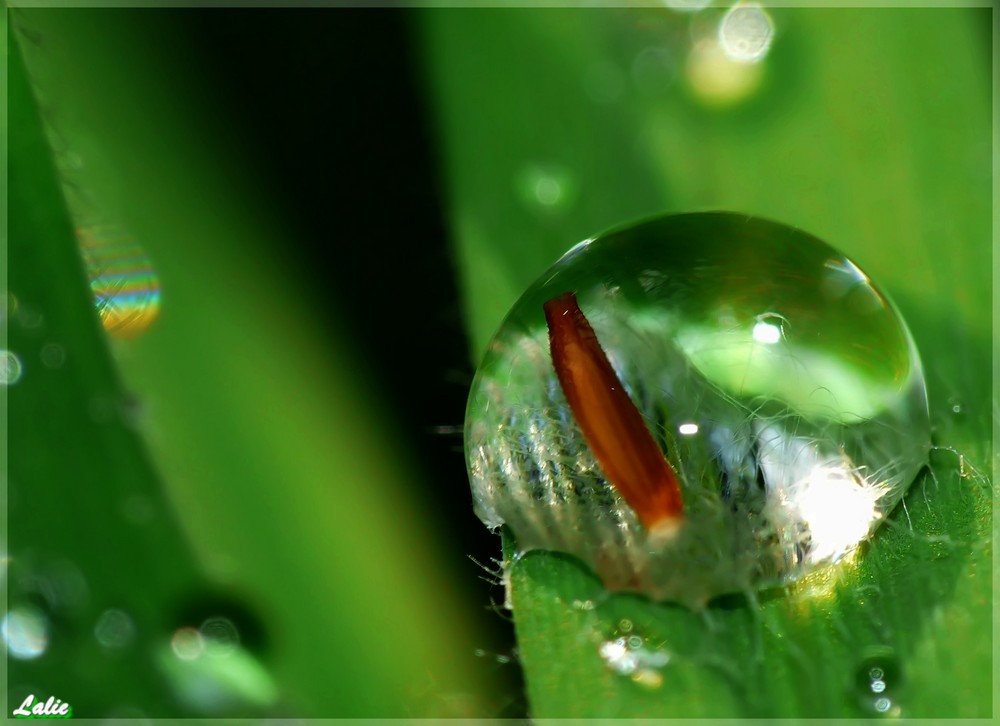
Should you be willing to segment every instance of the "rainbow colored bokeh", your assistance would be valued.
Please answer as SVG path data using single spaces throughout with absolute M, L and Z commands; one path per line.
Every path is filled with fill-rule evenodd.
M 125 339 L 132 338 L 146 331 L 159 315 L 161 292 L 159 279 L 145 251 L 132 237 L 114 225 L 96 225 L 77 229 L 77 235 L 96 306 L 104 329 L 113 336 Z

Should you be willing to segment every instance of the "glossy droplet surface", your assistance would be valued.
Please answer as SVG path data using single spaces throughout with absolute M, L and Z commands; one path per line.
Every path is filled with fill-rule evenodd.
M 926 461 L 930 437 L 925 388 L 918 355 L 903 320 L 881 292 L 855 264 L 821 240 L 780 224 L 725 212 L 662 217 L 614 231 L 575 246 L 518 300 L 491 342 L 471 389 L 466 425 L 466 450 L 476 512 L 489 528 L 509 524 L 521 551 L 539 548 L 567 552 L 585 561 L 611 590 L 631 590 L 699 606 L 716 595 L 790 581 L 849 554 L 878 527 Z M 609 362 L 680 481 L 685 512 L 683 527 L 669 542 L 650 538 L 640 519 L 608 479 L 588 445 L 554 369 L 544 309 L 546 302 L 572 291 Z

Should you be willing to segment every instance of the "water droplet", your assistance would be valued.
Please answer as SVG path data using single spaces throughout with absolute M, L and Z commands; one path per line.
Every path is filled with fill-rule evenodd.
M 33 660 L 44 654 L 49 644 L 49 621 L 45 614 L 39 609 L 30 605 L 22 605 L 11 609 L 4 617 L 0 625 L 0 629 L 8 654 L 19 660 Z
M 237 708 L 264 708 L 273 705 L 278 697 L 277 685 L 268 671 L 257 658 L 239 643 L 237 629 L 229 619 L 221 616 L 206 619 L 200 629 L 189 626 L 178 628 L 172 635 L 168 644 L 157 651 L 157 663 L 177 697 L 191 709 L 209 714 L 222 714 Z
M 0 351 L 0 385 L 11 386 L 17 383 L 23 375 L 23 366 L 18 356 L 14 352 L 4 349 Z
M 857 667 L 854 682 L 854 690 L 860 706 L 866 714 L 893 716 L 899 716 L 901 712 L 899 701 L 904 681 L 901 667 L 897 658 L 887 649 L 877 649 L 861 661 Z
M 47 343 L 41 348 L 40 356 L 42 363 L 48 368 L 57 368 L 62 366 L 65 361 L 66 354 L 64 348 L 60 345 L 56 343 Z
M 223 590 L 198 593 L 184 600 L 178 608 L 174 621 L 181 630 L 196 623 L 205 653 L 223 657 L 238 647 L 258 651 L 266 649 L 266 634 L 262 619 L 238 594 Z
M 204 653 L 205 645 L 200 631 L 192 627 L 188 626 L 179 629 L 173 634 L 170 644 L 171 649 L 176 657 L 182 660 L 193 660 L 200 657 Z
M 767 12 L 758 5 L 749 3 L 738 3 L 727 12 L 719 26 L 719 43 L 724 53 L 730 58 L 737 61 L 752 62 L 758 61 L 765 57 L 770 47 L 773 35 L 773 22 Z
M 233 653 L 240 643 L 239 633 L 231 620 L 221 616 L 213 616 L 205 620 L 202 624 L 199 631 L 202 637 L 206 654 L 213 657 L 227 657 Z
M 515 183 L 521 197 L 529 207 L 542 210 L 553 211 L 569 206 L 575 198 L 576 186 L 573 177 L 564 169 L 556 165 L 529 164 L 518 173 Z
M 671 656 L 665 649 L 648 647 L 646 640 L 643 636 L 635 632 L 634 624 L 628 620 L 621 620 L 615 632 L 608 638 L 598 644 L 598 654 L 609 669 L 618 674 L 628 676 L 635 682 L 646 687 L 655 688 L 662 684 L 662 676 L 658 671 L 670 662 Z
M 95 301 L 103 326 L 108 333 L 121 338 L 131 338 L 147 330 L 159 313 L 161 293 L 159 279 L 148 257 L 135 240 L 113 225 L 96 225 L 76 230 Z
M 725 212 L 664 217 L 619 230 L 574 248 L 519 299 L 491 343 L 471 389 L 466 426 L 467 458 L 477 514 L 490 527 L 511 526 L 522 552 L 536 548 L 566 551 L 590 565 L 609 589 L 638 591 L 698 607 L 714 596 L 796 580 L 820 567 L 843 560 L 876 530 L 927 460 L 930 432 L 922 368 L 906 326 L 888 300 L 856 266 L 822 241 L 784 225 Z M 678 482 L 684 517 L 672 537 L 655 535 L 642 523 L 651 513 L 605 475 L 603 460 L 592 450 L 554 368 L 544 304 L 573 292 L 617 380 L 610 387 L 620 386 Z M 852 293 L 836 298 L 816 294 L 830 274 L 851 275 Z M 858 308 L 848 301 L 862 295 L 878 303 Z M 633 446 L 634 429 L 612 451 Z M 836 260 L 842 273 L 831 273 L 831 260 Z M 602 408 L 602 415 L 618 415 L 617 409 Z
M 577 610 L 586 611 L 592 610 L 595 608 L 595 604 L 593 600 L 588 599 L 584 600 L 575 599 L 572 603 L 572 607 Z
M 135 623 L 129 614 L 123 610 L 113 608 L 104 611 L 100 616 L 94 628 L 95 637 L 102 646 L 110 650 L 122 650 L 128 647 L 133 642 L 136 632 Z

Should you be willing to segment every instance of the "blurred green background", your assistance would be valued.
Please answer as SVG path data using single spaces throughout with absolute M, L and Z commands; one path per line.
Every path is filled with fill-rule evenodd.
M 846 716 L 871 714 L 852 684 L 863 648 L 886 648 L 898 670 L 893 706 L 904 716 L 988 716 L 991 708 L 991 491 L 984 475 L 991 463 L 991 14 L 987 9 L 768 9 L 772 42 L 755 63 L 727 60 L 716 39 L 725 6 L 685 12 L 653 4 L 636 9 L 482 10 L 14 10 L 9 13 L 7 350 L 7 481 L 8 703 L 53 695 L 71 704 L 76 716 L 624 716 Z M 937 445 L 932 467 L 832 599 L 793 589 L 756 610 L 737 603 L 701 618 L 633 598 L 608 600 L 594 612 L 571 607 L 600 591 L 576 564 L 542 554 L 514 567 L 517 650 L 506 614 L 493 611 L 504 591 L 479 579 L 500 547 L 472 515 L 459 435 L 473 363 L 516 296 L 571 244 L 638 215 L 726 207 L 801 226 L 845 251 L 896 299 L 925 357 Z M 609 672 L 584 635 L 626 617 L 666 633 L 691 632 L 711 655 L 650 690 Z

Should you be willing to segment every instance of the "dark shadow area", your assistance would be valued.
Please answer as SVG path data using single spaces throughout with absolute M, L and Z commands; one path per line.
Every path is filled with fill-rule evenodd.
M 455 654 L 474 667 L 494 670 L 509 692 L 496 700 L 509 705 L 500 716 L 524 715 L 520 666 L 510 656 L 514 647 L 513 627 L 489 608 L 491 599 L 502 601 L 502 592 L 477 578 L 484 573 L 469 557 L 486 564 L 500 555 L 500 541 L 474 517 L 460 436 L 473 369 L 463 325 L 435 161 L 433 134 L 420 93 L 412 13 L 392 10 L 283 11 L 246 9 L 242 12 L 206 11 L 169 14 L 176 37 L 185 39 L 211 93 L 225 113 L 237 144 L 247 150 L 250 165 L 299 245 L 285 252 L 331 333 L 345 328 L 354 344 L 354 354 L 380 388 L 405 446 L 428 490 L 419 494 L 437 516 L 436 528 L 446 544 L 450 567 L 462 580 L 456 587 L 468 593 L 470 617 L 488 640 L 482 643 L 483 654 Z

